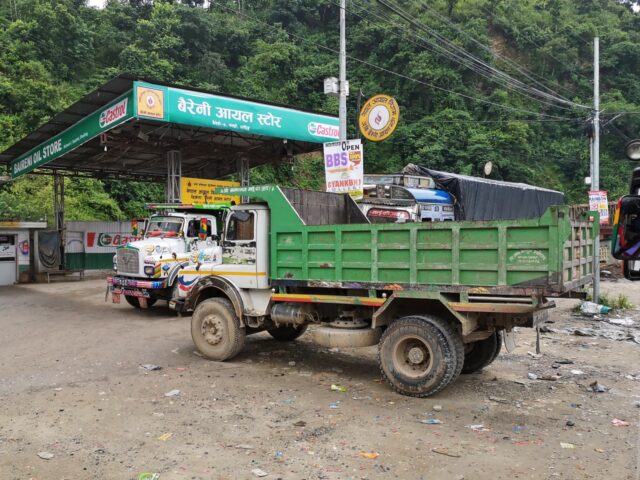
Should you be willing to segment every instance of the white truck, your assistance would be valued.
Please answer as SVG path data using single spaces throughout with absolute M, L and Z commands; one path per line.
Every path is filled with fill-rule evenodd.
M 138 308 L 149 308 L 159 299 L 170 301 L 177 295 L 178 287 L 176 280 L 179 271 L 190 262 L 196 266 L 200 263 L 219 261 L 222 252 L 218 244 L 218 225 L 222 223 L 228 205 L 148 204 L 147 207 L 164 213 L 156 213 L 147 220 L 145 232 L 141 239 L 120 247 L 116 251 L 113 260 L 114 275 L 106 278 L 113 303 L 120 303 L 122 295 L 131 306 Z

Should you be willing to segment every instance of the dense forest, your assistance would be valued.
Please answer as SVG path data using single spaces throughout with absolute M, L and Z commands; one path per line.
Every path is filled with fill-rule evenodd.
M 602 109 L 601 185 L 613 197 L 625 193 L 632 164 L 624 159 L 623 147 L 628 139 L 640 136 L 640 14 L 633 2 L 601 0 L 347 0 L 348 75 L 350 80 L 349 110 L 351 135 L 355 135 L 356 93 L 361 90 L 365 97 L 381 92 L 395 96 L 401 108 L 401 123 L 391 138 L 378 144 L 365 142 L 365 172 L 392 172 L 410 162 L 459 173 L 480 174 L 487 160 L 495 166 L 492 178 L 535 184 L 565 191 L 572 202 L 586 202 L 584 179 L 589 170 L 589 124 L 592 113 L 593 36 L 600 36 Z M 336 113 L 338 101 L 321 93 L 324 77 L 337 76 L 339 0 L 232 0 L 194 1 L 108 0 L 103 8 L 90 8 L 82 0 L 3 0 L 0 4 L 0 150 L 4 150 L 74 101 L 120 72 L 129 72 L 147 78 Z M 85 179 L 66 179 L 67 219 L 116 219 L 139 215 L 144 201 L 162 199 L 162 186 L 150 184 L 136 186 L 137 195 L 122 182 Z M 37 217 L 51 213 L 52 189 L 49 176 L 33 176 L 0 187 L 0 216 Z M 310 155 L 290 165 L 253 170 L 252 183 L 273 182 L 310 188 L 323 187 L 322 158 Z

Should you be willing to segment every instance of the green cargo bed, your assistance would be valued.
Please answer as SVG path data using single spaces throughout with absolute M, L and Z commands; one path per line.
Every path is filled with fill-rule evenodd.
M 568 206 L 550 207 L 540 219 L 390 224 L 370 224 L 349 196 L 318 192 L 309 192 L 272 186 L 225 188 L 225 193 L 254 197 L 267 202 L 271 210 L 270 249 L 270 277 L 273 285 L 352 288 L 357 289 L 407 290 L 415 289 L 484 294 L 558 296 L 592 282 L 593 254 L 593 240 L 599 233 L 597 215 L 592 213 L 575 220 L 570 219 Z

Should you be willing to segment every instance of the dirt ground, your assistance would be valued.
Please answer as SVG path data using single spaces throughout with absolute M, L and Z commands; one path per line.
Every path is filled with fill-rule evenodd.
M 380 378 L 374 348 L 333 351 L 315 346 L 304 337 L 290 344 L 277 343 L 264 333 L 249 337 L 243 354 L 228 363 L 209 362 L 195 353 L 190 334 L 188 317 L 178 318 L 162 305 L 140 312 L 126 305 L 106 304 L 104 280 L 0 287 L 0 479 L 137 479 L 142 472 L 157 473 L 159 479 L 252 479 L 262 470 L 268 479 L 621 479 L 639 479 L 640 346 L 631 339 L 640 335 L 640 310 L 627 311 L 620 316 L 635 319 L 633 327 L 615 327 L 600 320 L 572 317 L 570 310 L 578 301 L 564 299 L 550 315 L 552 332 L 542 334 L 542 356 L 535 359 L 535 336 L 531 330 L 520 330 L 517 350 L 501 354 L 497 361 L 480 373 L 464 376 L 440 394 L 427 399 L 407 398 L 394 393 Z M 604 291 L 622 292 L 640 306 L 640 285 L 621 280 L 603 284 Z M 554 381 L 528 379 L 528 373 L 562 376 Z M 611 390 L 595 394 L 588 386 L 596 380 Z M 140 364 L 159 364 L 163 370 L 146 372 Z M 603 338 L 612 329 L 625 341 Z M 346 392 L 330 391 L 332 383 L 346 387 Z M 628 422 L 630 426 L 614 426 L 614 418 Z M 441 420 L 441 425 L 420 423 L 429 419 Z M 177 397 L 164 395 L 174 389 L 181 390 Z M 574 335 L 576 327 L 591 336 Z M 54 455 L 49 460 L 38 457 L 44 452 Z M 574 362 L 554 365 L 560 359 Z

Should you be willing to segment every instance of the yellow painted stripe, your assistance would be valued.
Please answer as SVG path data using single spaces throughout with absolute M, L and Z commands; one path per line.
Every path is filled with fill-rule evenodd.
M 364 305 L 370 306 L 375 305 L 379 306 L 385 303 L 387 299 L 368 297 L 346 296 L 318 295 L 302 294 L 273 294 L 272 299 L 276 301 L 311 301 L 316 300 L 326 302 L 335 302 L 337 303 L 351 300 L 360 302 Z
M 185 260 L 188 258 L 186 257 L 182 258 L 182 259 L 179 257 L 176 259 L 172 259 L 174 258 L 168 259 L 163 259 L 159 260 L 159 264 L 160 263 L 177 262 L 183 260 Z
M 187 271 L 182 269 L 181 275 L 209 275 L 232 276 L 265 276 L 268 274 L 265 272 L 241 272 L 219 271 L 206 271 L 202 270 L 198 271 L 192 270 Z

